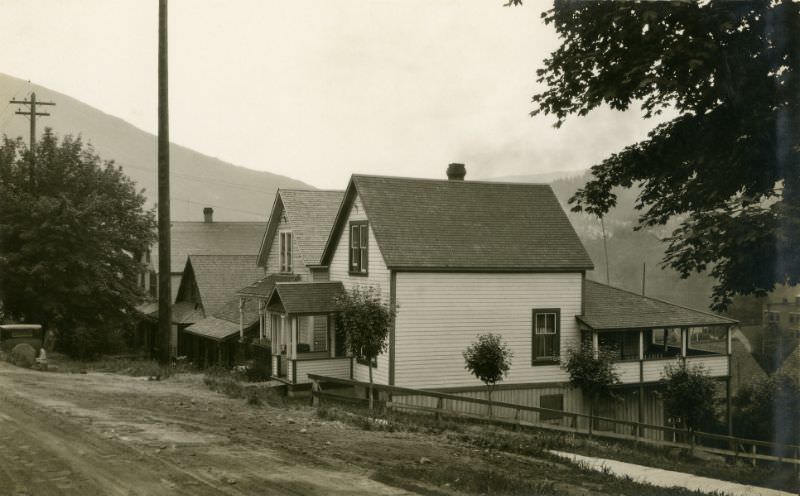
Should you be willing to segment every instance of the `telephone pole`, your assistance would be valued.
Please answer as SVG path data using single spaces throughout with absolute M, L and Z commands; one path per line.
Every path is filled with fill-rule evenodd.
M 158 231 L 159 253 L 159 285 L 158 289 L 159 311 L 158 333 L 159 337 L 159 359 L 163 364 L 169 361 L 171 353 L 171 271 L 170 206 L 169 167 L 168 76 L 167 0 L 159 0 L 158 59 Z
M 52 102 L 37 102 L 35 92 L 32 92 L 30 96 L 30 100 L 10 100 L 8 103 L 26 105 L 30 107 L 29 111 L 16 110 L 15 114 L 20 115 L 25 115 L 30 117 L 30 143 L 29 145 L 31 157 L 30 174 L 30 179 L 31 185 L 34 185 L 35 175 L 35 151 L 37 135 L 36 134 L 36 120 L 37 116 L 50 116 L 50 113 L 44 112 L 37 112 L 37 105 L 51 106 L 55 106 L 56 104 Z

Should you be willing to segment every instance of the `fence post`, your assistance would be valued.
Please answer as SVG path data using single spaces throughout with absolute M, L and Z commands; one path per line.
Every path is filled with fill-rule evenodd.
M 753 455 L 755 455 L 757 454 L 757 448 L 755 443 L 753 443 L 752 446 L 751 450 Z M 754 456 L 751 461 L 752 466 L 755 467 L 756 467 L 757 463 L 757 459 Z
M 438 411 L 436 412 L 435 417 L 436 421 L 439 422 L 442 420 L 442 416 L 441 411 L 443 408 L 443 400 L 440 396 L 437 400 L 437 405 L 436 407 Z
M 514 429 L 517 430 L 521 429 L 520 428 L 520 420 L 519 418 L 520 414 L 520 410 L 521 409 L 517 408 L 515 410 L 515 415 L 514 419 L 515 423 Z
M 312 382 L 312 392 L 311 396 L 312 401 L 311 403 L 313 407 L 319 407 L 321 403 L 321 398 L 319 394 L 321 391 L 321 387 L 318 380 L 314 379 Z

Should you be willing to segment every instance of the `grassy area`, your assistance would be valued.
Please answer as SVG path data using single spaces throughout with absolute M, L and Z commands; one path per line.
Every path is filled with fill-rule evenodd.
M 632 443 L 608 441 L 552 431 L 526 428 L 520 431 L 477 421 L 446 418 L 440 421 L 429 415 L 395 412 L 384 412 L 371 416 L 366 408 L 356 405 L 337 404 L 333 407 L 329 404 L 318 409 L 318 415 L 323 418 L 343 421 L 367 430 L 376 430 L 394 432 L 416 432 L 442 435 L 449 440 L 469 445 L 479 449 L 529 456 L 562 463 L 547 450 L 559 450 L 585 455 L 605 458 L 735 482 L 765 487 L 797 493 L 800 488 L 796 467 L 767 463 L 752 467 L 749 462 L 730 464 L 721 459 L 710 459 L 693 456 L 682 450 L 659 448 L 643 444 L 638 446 Z M 459 483 L 477 487 L 492 480 L 492 474 L 484 474 L 473 482 L 468 482 L 472 474 L 462 475 Z M 547 487 L 518 487 L 521 492 L 547 493 Z M 441 477 L 447 477 L 447 469 L 436 468 L 438 472 L 429 474 L 431 480 Z M 492 482 L 501 494 L 509 492 L 502 481 Z M 648 487 L 647 494 L 659 494 Z M 397 477 L 405 476 L 398 472 Z
M 48 355 L 48 371 L 64 373 L 77 373 L 98 372 L 113 373 L 138 377 L 151 377 L 155 380 L 161 380 L 179 373 L 186 373 L 194 371 L 190 363 L 172 363 L 164 366 L 152 359 L 126 356 L 107 356 L 98 360 L 85 362 L 74 360 L 62 354 L 54 352 Z
M 275 387 L 269 384 L 248 382 L 245 373 L 218 367 L 211 367 L 204 372 L 203 382 L 212 390 L 233 398 L 245 399 L 248 404 L 255 406 L 265 403 L 274 406 L 287 406 L 287 398 Z

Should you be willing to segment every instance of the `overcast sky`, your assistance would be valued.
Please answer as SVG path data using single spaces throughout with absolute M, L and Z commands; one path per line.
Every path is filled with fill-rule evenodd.
M 466 162 L 469 179 L 587 168 L 621 147 L 644 137 L 654 123 L 640 120 L 638 111 L 623 114 L 604 109 L 584 118 L 573 118 L 557 131 L 550 116 L 530 117 L 531 97 L 537 90 L 534 72 L 558 43 L 554 30 L 538 18 L 548 3 L 529 0 L 523 8 L 503 8 L 503 0 L 304 0 L 299 2 L 256 0 L 170 0 L 170 131 L 173 142 L 245 167 L 287 175 L 322 188 L 343 188 L 351 172 L 443 178 L 447 162 Z M 153 133 L 157 127 L 157 0 L 0 0 L 4 21 L 0 36 L 0 71 L 60 91 Z

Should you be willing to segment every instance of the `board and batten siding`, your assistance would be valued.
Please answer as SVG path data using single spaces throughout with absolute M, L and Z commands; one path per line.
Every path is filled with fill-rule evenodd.
M 368 257 L 368 276 L 351 276 L 349 272 L 349 222 L 368 220 L 367 216 L 360 198 L 357 196 L 354 200 L 329 266 L 329 280 L 334 281 L 341 281 L 347 291 L 357 287 L 364 289 L 371 287 L 378 289 L 384 302 L 388 303 L 390 296 L 390 272 L 386 265 L 375 238 L 372 226 L 369 224 Z M 388 384 L 388 374 L 389 366 L 388 353 L 384 353 L 377 358 L 377 367 L 373 369 L 373 379 L 375 383 Z M 361 381 L 369 381 L 369 368 L 354 361 L 353 372 L 353 379 Z
M 280 217 L 279 223 L 272 241 L 265 268 L 265 274 L 280 273 L 280 233 L 283 231 L 292 231 L 290 223 L 285 218 L 285 212 L 282 208 L 279 213 Z M 311 281 L 311 274 L 309 269 L 306 265 L 298 248 L 298 244 L 293 233 L 292 240 L 292 273 L 300 276 L 302 281 Z
M 503 384 L 524 384 L 568 381 L 568 374 L 557 365 L 532 365 L 532 309 L 560 308 L 560 350 L 563 357 L 568 348 L 579 346 L 579 333 L 575 318 L 581 312 L 581 273 L 432 273 L 398 272 L 396 278 L 396 299 L 398 306 L 395 336 L 395 385 L 413 388 L 437 388 L 479 386 L 484 385 L 465 369 L 462 352 L 481 334 L 490 332 L 502 335 L 513 353 L 512 366 Z

